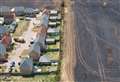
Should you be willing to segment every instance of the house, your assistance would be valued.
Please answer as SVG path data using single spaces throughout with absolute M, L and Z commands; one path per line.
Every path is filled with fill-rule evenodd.
M 62 18 L 61 14 L 58 14 L 57 19 L 59 22 Z
M 47 14 L 43 14 L 41 18 L 41 25 L 44 25 L 47 29 L 48 27 L 48 23 L 49 19 L 48 21 L 49 17 Z
M 50 15 L 54 15 L 54 16 L 58 15 L 58 11 L 56 10 L 50 10 Z
M 5 46 L 1 43 L 0 44 L 0 61 L 2 61 L 6 60 L 6 50 Z
M 11 11 L 9 15 L 4 16 L 4 23 L 6 24 L 10 24 L 17 19 L 16 18 L 15 12 L 13 12 Z
M 44 55 L 40 57 L 39 62 L 42 63 L 50 63 L 51 62 L 49 57 L 45 55 Z
M 5 27 L 1 25 L 0 28 L 0 41 L 2 39 L 3 35 L 3 34 L 7 32 L 7 28 L 6 30 Z
M 44 16 L 43 14 L 40 20 L 40 26 L 38 26 L 37 30 L 38 28 L 37 33 L 36 37 L 39 39 L 39 43 L 40 41 L 43 45 L 44 47 L 45 43 L 45 40 L 47 32 L 48 26 L 48 15 L 44 14 Z
M 14 13 L 15 11 L 16 16 L 23 16 L 25 14 L 25 10 L 24 12 L 25 8 L 22 6 L 18 6 L 20 7 L 14 7 L 14 11 L 15 9 Z
M 57 26 L 57 22 L 51 22 L 51 21 L 47 24 L 51 27 L 56 27 Z
M 58 35 L 60 32 L 60 30 L 56 28 L 48 28 L 47 33 L 49 35 Z
M 34 11 L 35 14 L 39 14 L 40 10 L 37 8 L 35 8 Z
M 17 25 L 17 22 L 15 21 L 13 21 L 10 25 L 8 29 L 10 31 L 8 32 L 14 33 L 16 29 Z
M 4 33 L 2 37 L 1 42 L 5 47 L 5 48 L 9 48 L 12 42 L 12 38 L 10 34 L 11 33 L 5 32 L 7 33 Z
M 45 49 L 45 41 L 47 32 L 47 28 L 43 25 L 43 27 L 41 24 L 41 27 L 38 27 L 37 34 L 36 35 L 37 41 L 41 43 Z
M 38 15 L 37 16 L 36 21 L 35 19 L 33 23 L 36 27 L 40 27 L 43 26 L 47 28 L 48 28 L 48 23 L 49 19 L 48 21 L 49 17 L 47 14 L 42 14 L 42 13 Z
M 4 18 L 2 17 L 0 17 L 0 25 L 3 25 L 4 23 Z
M 36 15 L 33 8 L 25 8 L 24 13 L 25 11 L 25 16 L 30 17 L 35 17 Z
M 30 58 L 34 61 L 38 61 L 40 57 L 41 51 L 41 44 L 38 42 L 34 42 L 30 48 L 29 54 Z
M 11 11 L 10 12 L 10 7 L 6 6 L 0 6 L 0 16 L 3 16 L 1 17 L 6 16 L 10 15 Z
M 52 38 L 46 38 L 46 44 L 55 44 L 56 42 L 56 40 Z
M 57 21 L 58 16 L 50 16 L 49 19 L 51 21 Z
M 21 74 L 26 75 L 32 74 L 33 72 L 33 63 L 32 59 L 28 58 L 22 58 L 21 62 L 20 63 L 20 70 Z

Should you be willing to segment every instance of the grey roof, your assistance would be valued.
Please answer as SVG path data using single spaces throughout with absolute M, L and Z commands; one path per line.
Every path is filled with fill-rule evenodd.
M 40 36 L 36 37 L 35 42 L 37 42 L 41 43 L 41 44 L 45 42 L 45 37 L 47 36 L 38 35 Z
M 40 57 L 39 62 L 51 62 L 49 57 L 45 55 L 44 55 Z
M 20 7 L 14 7 L 16 15 L 20 16 L 18 15 L 24 15 L 24 9 L 26 9 L 22 6 L 18 6 Z
M 25 13 L 34 13 L 34 9 L 32 8 L 25 8 Z
M 53 38 L 46 38 L 46 42 L 55 42 L 55 39 Z
M 6 30 L 4 26 L 0 26 L 0 35 L 8 31 L 7 30 L 7 28 Z
M 48 20 L 49 22 L 48 18 L 49 19 L 48 15 L 44 14 L 43 15 L 41 18 L 41 24 L 45 25 L 45 27 L 48 27 Z
M 47 33 L 59 33 L 59 29 L 53 28 L 48 28 Z
M 50 10 L 50 14 L 58 14 L 58 11 L 56 10 Z
M 25 8 L 21 6 L 17 7 L 14 7 L 16 12 L 19 11 L 19 12 L 22 11 L 23 12 Z
M 39 54 L 41 54 L 41 48 L 39 43 L 37 42 L 36 42 L 33 44 L 32 45 L 30 49 L 30 52 L 34 51 L 35 52 Z
M 21 60 L 20 67 L 20 71 L 25 74 L 29 74 L 32 73 L 33 69 L 33 63 L 32 59 L 28 58 L 25 58 Z
M 1 43 L 0 44 L 0 57 L 2 57 L 6 54 L 6 50 L 5 46 Z
M 10 7 L 6 6 L 0 6 L 0 12 L 10 12 Z

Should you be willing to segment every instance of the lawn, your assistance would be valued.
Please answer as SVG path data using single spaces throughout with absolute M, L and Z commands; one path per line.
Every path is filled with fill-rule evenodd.
M 27 77 L 17 76 L 13 76 L 8 79 L 10 80 L 5 79 L 5 81 L 1 81 L 0 79 L 0 82 L 58 82 L 57 79 L 57 75 L 55 74 L 51 74 L 49 75 L 38 75 L 31 77 Z
M 28 29 L 29 21 L 21 20 L 19 21 L 21 22 L 19 22 L 17 27 L 15 33 L 13 33 L 14 38 L 15 37 L 19 37 L 20 36 Z
M 59 51 L 57 52 L 47 52 L 46 55 L 52 60 L 59 60 L 60 58 Z
M 48 35 L 47 37 L 49 38 L 53 38 L 58 41 L 59 39 L 60 41 L 60 35 L 54 36 L 55 35 L 51 36 Z
M 60 47 L 60 42 L 55 43 L 57 44 L 47 45 L 47 49 L 59 49 Z

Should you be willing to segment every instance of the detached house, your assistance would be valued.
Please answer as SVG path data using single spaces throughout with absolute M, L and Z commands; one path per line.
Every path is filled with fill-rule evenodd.
M 21 6 L 17 7 L 14 7 L 15 12 L 16 16 L 23 16 L 25 13 L 25 8 Z
M 4 17 L 5 16 L 10 15 L 10 11 L 11 13 L 10 8 L 11 7 L 5 6 L 0 6 L 0 16 Z
M 41 44 L 37 42 L 34 42 L 34 45 L 33 43 L 30 49 L 29 54 L 30 58 L 34 61 L 38 61 L 40 57 L 41 51 Z
M 29 75 L 33 73 L 33 63 L 32 59 L 28 58 L 25 58 L 21 60 L 20 65 L 20 72 L 24 75 Z
M 36 15 L 33 8 L 25 8 L 24 13 L 25 11 L 25 16 L 30 17 L 35 17 Z
M 4 16 L 4 23 L 7 24 L 11 24 L 14 20 L 15 22 L 16 18 L 15 9 L 14 8 L 10 10 L 10 14 Z
M 12 42 L 12 38 L 10 34 L 11 33 L 5 32 L 7 33 L 4 33 L 2 37 L 1 42 L 5 47 L 5 48 L 9 48 Z
M 7 31 L 4 26 L 0 26 L 0 40 L 1 40 L 5 32 L 6 34 Z
M 0 61 L 2 61 L 6 60 L 6 50 L 5 46 L 1 43 L 0 44 Z
M 40 26 L 38 26 L 37 30 L 38 28 L 37 33 L 37 35 L 36 36 L 39 42 L 42 44 L 43 48 L 45 47 L 45 40 L 47 32 L 48 26 L 48 15 L 44 14 L 41 19 Z
M 48 26 L 48 15 L 43 15 L 41 19 L 40 18 L 41 21 L 39 25 L 39 27 L 38 25 L 36 29 L 37 29 L 36 39 L 35 39 L 33 44 L 32 45 L 30 49 L 30 54 L 29 54 L 31 58 L 35 61 L 39 61 L 40 56 L 42 51 L 44 51 L 46 49 L 45 40 Z

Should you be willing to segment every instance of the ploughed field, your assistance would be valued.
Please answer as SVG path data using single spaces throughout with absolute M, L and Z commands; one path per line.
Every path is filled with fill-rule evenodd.
M 119 0 L 105 0 L 108 4 L 105 6 L 103 6 L 104 2 L 103 4 L 102 0 L 74 0 L 75 3 L 73 3 L 73 8 L 75 19 L 75 25 L 74 27 L 76 31 L 75 32 L 76 40 L 75 44 L 76 48 L 76 64 L 74 76 L 75 78 L 75 82 L 104 82 L 119 82 L 120 80 L 120 62 L 119 64 L 120 58 L 120 5 L 119 7 L 120 3 Z
M 11 7 L 18 6 L 31 7 L 36 8 L 41 7 L 45 5 L 53 5 L 53 1 L 51 0 L 0 0 L 0 6 L 10 6 Z

